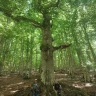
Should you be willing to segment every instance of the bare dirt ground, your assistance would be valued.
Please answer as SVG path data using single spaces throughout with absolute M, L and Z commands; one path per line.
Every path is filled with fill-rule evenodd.
M 31 84 L 34 80 L 35 76 L 34 75 L 31 79 L 25 80 L 19 75 L 15 74 L 9 74 L 11 75 L 1 76 L 0 77 L 0 96 L 9 96 L 10 95 L 11 96 L 16 92 L 22 88 L 30 87 Z
M 34 79 L 37 78 L 37 77 L 33 75 L 31 78 L 32 79 L 24 80 L 20 75 L 16 74 L 9 74 L 11 75 L 1 76 L 0 77 L 0 96 L 14 96 L 14 94 L 18 91 L 23 88 L 23 89 L 26 88 L 31 87 L 29 86 L 33 83 L 31 82 L 34 82 Z M 83 81 L 79 79 L 81 78 L 74 79 L 70 78 L 67 74 L 55 73 L 55 76 L 58 81 L 63 83 L 69 86 L 73 86 L 77 88 L 79 88 L 83 90 L 89 94 L 88 96 L 96 96 L 96 80 L 94 80 L 94 83 L 89 83 L 81 82 Z M 20 96 L 19 94 L 18 96 Z M 68 96 L 67 94 L 66 96 Z M 82 96 L 81 94 L 80 96 Z

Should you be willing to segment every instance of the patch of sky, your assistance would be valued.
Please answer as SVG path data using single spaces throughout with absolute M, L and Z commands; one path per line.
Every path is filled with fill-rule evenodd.
M 65 15 L 60 15 L 59 18 L 65 20 L 66 20 L 66 19 Z
M 86 63 L 87 65 L 91 65 L 93 64 L 89 61 L 87 61 Z
M 0 22 L 0 27 L 4 27 L 3 26 Z
M 93 45 L 96 45 L 96 41 L 92 42 L 95 44 Z

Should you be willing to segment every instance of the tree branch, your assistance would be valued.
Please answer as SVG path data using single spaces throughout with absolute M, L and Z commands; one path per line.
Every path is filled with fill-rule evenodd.
M 27 18 L 22 16 L 16 16 L 16 17 L 11 14 L 13 13 L 8 10 L 4 10 L 6 9 L 0 7 L 0 11 L 3 12 L 4 15 L 11 18 L 12 19 L 18 22 L 22 20 L 25 21 L 33 23 L 33 26 L 37 27 L 41 27 L 41 24 L 36 21 L 32 19 Z
M 60 49 L 64 49 L 72 45 L 70 44 L 63 44 L 65 45 L 56 46 L 58 47 L 53 47 L 53 49 L 54 51 Z
M 58 6 L 60 2 L 60 0 L 56 0 L 58 1 L 54 4 L 50 4 L 49 7 L 48 5 L 46 9 L 48 9 L 52 7 L 58 7 Z

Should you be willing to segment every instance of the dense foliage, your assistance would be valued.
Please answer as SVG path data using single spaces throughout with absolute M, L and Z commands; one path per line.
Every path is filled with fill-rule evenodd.
M 58 46 L 62 44 L 71 43 L 73 45 L 69 48 L 55 51 L 54 56 L 54 63 L 56 67 L 61 68 L 66 68 L 70 69 L 74 68 L 79 65 L 84 67 L 85 68 L 89 69 L 91 68 L 92 69 L 96 67 L 96 15 L 96 0 L 65 0 L 57 1 L 61 3 L 56 7 L 54 8 L 56 5 L 57 0 L 5 0 L 0 0 L 0 70 L 3 69 L 13 71 L 20 71 L 21 67 L 22 69 L 23 70 L 27 70 L 31 68 L 39 68 L 41 59 L 41 53 L 40 49 L 42 34 L 41 30 L 39 25 L 43 23 L 43 17 L 42 13 L 45 11 L 43 10 L 49 8 L 48 13 L 49 17 L 51 21 L 51 31 L 53 39 L 53 43 L 51 43 L 55 46 Z M 37 27 L 37 23 L 38 21 L 38 25 Z

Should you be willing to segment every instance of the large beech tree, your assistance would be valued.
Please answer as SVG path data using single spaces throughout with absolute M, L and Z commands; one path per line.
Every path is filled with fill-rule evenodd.
M 55 13 L 56 16 L 56 7 L 58 10 L 59 3 L 60 5 L 60 0 L 52 0 L 54 1 L 48 0 L 31 0 L 33 1 L 29 0 L 23 0 L 25 1 L 20 0 L 16 1 L 6 0 L 6 4 L 5 5 L 4 0 L 0 0 L 0 3 L 3 5 L 0 5 L 0 11 L 2 11 L 4 15 L 7 15 L 5 16 L 9 17 L 18 22 L 22 20 L 28 22 L 32 23 L 33 26 L 37 28 L 40 28 L 42 31 L 42 40 L 40 48 L 41 52 L 41 73 L 42 71 L 41 75 L 41 79 L 44 84 L 48 84 L 49 85 L 53 83 L 54 77 L 54 69 L 53 56 L 53 52 L 56 50 L 65 48 L 70 46 L 72 44 L 66 44 L 58 46 L 53 46 L 52 43 L 53 41 L 51 29 L 52 27 L 53 17 Z M 35 19 L 30 16 L 31 12 L 37 13 L 35 15 L 39 17 L 39 16 L 43 19 L 40 19 L 40 21 Z M 21 10 L 26 11 L 25 12 L 26 15 L 22 15 L 22 14 L 16 11 Z M 21 6 L 23 5 L 21 4 L 25 4 L 25 8 L 24 6 L 22 7 Z M 22 8 L 20 9 L 21 8 L 17 8 L 20 7 Z M 30 11 L 31 10 L 33 11 Z

